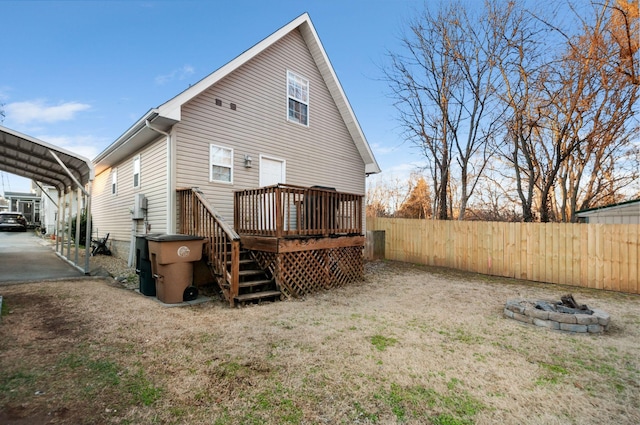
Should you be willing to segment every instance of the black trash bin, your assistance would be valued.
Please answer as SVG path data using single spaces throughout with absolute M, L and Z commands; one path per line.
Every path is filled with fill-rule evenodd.
M 160 234 L 136 234 L 136 272 L 139 276 L 139 289 L 142 294 L 148 296 L 156 296 L 156 291 L 155 280 L 153 277 L 147 237 L 150 236 L 156 236 Z

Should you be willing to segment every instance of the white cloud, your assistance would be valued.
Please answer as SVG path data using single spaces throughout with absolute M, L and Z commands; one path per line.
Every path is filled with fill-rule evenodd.
M 390 167 L 383 171 L 387 172 L 392 175 L 407 175 L 418 170 L 425 165 L 419 162 L 404 162 L 406 163 L 397 164 Z
M 417 173 L 425 176 L 429 176 L 429 171 L 424 169 L 426 164 L 423 160 L 418 161 L 398 163 L 390 166 L 384 167 L 381 173 L 371 176 L 366 183 L 369 185 L 374 185 L 383 182 L 408 182 L 412 174 Z
M 396 152 L 399 150 L 399 146 L 384 146 L 378 143 L 373 143 L 371 147 L 375 155 L 380 156 L 380 155 L 384 155 Z
M 158 76 L 154 79 L 157 85 L 163 85 L 173 80 L 183 80 L 189 77 L 194 74 L 194 68 L 190 65 L 185 65 L 180 68 L 174 70 L 168 74 Z
M 100 140 L 92 136 L 56 136 L 38 135 L 36 138 L 50 144 L 82 156 L 90 160 L 96 157 L 100 153 L 98 147 L 104 144 L 104 140 Z
M 8 94 L 11 89 L 7 86 L 0 86 L 0 103 L 2 103 L 9 99 L 9 94 Z
M 91 106 L 87 104 L 76 102 L 67 102 L 56 105 L 47 105 L 45 100 L 34 100 L 36 101 L 14 102 L 8 104 L 4 107 L 7 119 L 20 124 L 39 122 L 53 123 L 61 121 L 66 121 L 73 120 L 78 112 L 89 109 Z

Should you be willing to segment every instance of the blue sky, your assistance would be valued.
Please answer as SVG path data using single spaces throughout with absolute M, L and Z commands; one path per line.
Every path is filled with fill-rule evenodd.
M 409 146 L 402 144 L 394 107 L 381 71 L 387 51 L 398 49 L 403 24 L 424 7 L 423 0 L 332 0 L 142 1 L 5 1 L 0 2 L 2 21 L 2 59 L 0 69 L 0 103 L 4 104 L 6 116 L 2 125 L 92 159 L 124 132 L 147 111 L 163 103 L 212 72 L 303 13 L 308 12 L 385 176 L 405 175 L 420 162 L 420 156 Z M 3 172 L 0 189 L 8 191 L 28 192 L 29 181 Z

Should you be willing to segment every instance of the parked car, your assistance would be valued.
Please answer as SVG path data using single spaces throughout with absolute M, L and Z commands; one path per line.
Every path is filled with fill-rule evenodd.
M 21 213 L 15 212 L 0 212 L 0 230 L 25 231 L 27 230 L 27 221 L 25 217 Z

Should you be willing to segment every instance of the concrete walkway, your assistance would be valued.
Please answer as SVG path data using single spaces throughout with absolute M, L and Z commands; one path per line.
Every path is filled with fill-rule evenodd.
M 49 244 L 31 231 L 25 232 L 0 232 L 0 285 L 12 283 L 27 282 L 83 277 L 85 275 L 56 254 Z

